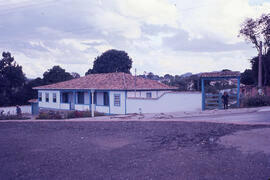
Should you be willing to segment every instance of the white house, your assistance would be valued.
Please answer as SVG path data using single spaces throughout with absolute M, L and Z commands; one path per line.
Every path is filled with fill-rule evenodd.
M 193 92 L 175 92 L 176 87 L 172 87 L 156 81 L 147 79 L 140 77 L 136 77 L 126 73 L 105 73 L 103 74 L 91 74 L 83 77 L 62 82 L 43 86 L 35 87 L 38 91 L 38 104 L 39 108 L 63 110 L 88 110 L 102 112 L 108 114 L 148 113 L 173 112 L 178 111 L 189 111 L 196 110 L 201 108 L 201 93 Z

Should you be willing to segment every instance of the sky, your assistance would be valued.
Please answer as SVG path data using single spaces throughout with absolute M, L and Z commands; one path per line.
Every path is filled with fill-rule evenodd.
M 76 0 L 0 0 L 0 51 L 9 51 L 14 56 L 17 63 L 22 66 L 24 72 L 28 78 L 42 77 L 43 72 L 58 64 L 69 72 L 78 72 L 81 76 L 90 68 L 92 68 L 94 59 L 107 50 L 112 49 L 125 50 L 133 60 L 132 74 L 137 69 L 138 74 L 153 72 L 154 74 L 163 75 L 167 74 L 180 75 L 189 72 L 196 73 L 229 69 L 241 72 L 250 67 L 249 59 L 257 55 L 256 49 L 250 44 L 246 43 L 243 39 L 238 37 L 240 26 L 246 18 L 257 18 L 263 13 L 270 13 L 270 0 Z

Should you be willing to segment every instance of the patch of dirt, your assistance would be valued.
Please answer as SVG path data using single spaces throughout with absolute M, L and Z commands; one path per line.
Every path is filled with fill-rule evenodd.
M 270 128 L 264 128 L 262 129 L 255 129 L 247 131 L 242 131 L 235 133 L 234 134 L 225 136 L 220 138 L 220 142 L 219 143 L 228 147 L 235 147 L 237 148 L 241 151 L 245 153 L 251 153 L 262 152 L 270 154 Z

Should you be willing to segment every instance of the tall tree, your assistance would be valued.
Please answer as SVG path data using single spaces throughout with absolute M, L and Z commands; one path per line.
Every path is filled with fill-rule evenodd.
M 241 74 L 241 83 L 245 84 L 246 85 L 251 85 L 255 84 L 256 80 L 255 81 L 255 77 L 257 77 L 252 69 L 247 69 L 242 73 Z M 257 74 L 258 76 L 258 73 Z
M 66 69 L 63 69 L 59 66 L 54 66 L 50 69 L 49 69 L 45 72 L 44 72 L 43 76 L 43 80 L 44 84 L 50 84 L 59 82 L 68 80 L 73 79 L 73 76 L 69 73 L 64 70 Z
M 12 57 L 10 52 L 3 52 L 2 54 L 2 58 L 0 61 L 0 106 L 13 105 L 18 104 L 16 103 L 21 104 L 23 100 L 21 95 L 20 92 L 22 90 L 26 80 L 24 73 L 23 75 L 22 67 L 17 64 L 14 60 L 14 57 Z
M 263 44 L 262 51 L 262 55 L 266 55 L 269 52 L 270 48 L 270 14 L 263 14 L 262 16 L 256 19 L 249 18 L 245 20 L 241 27 L 239 35 L 240 36 L 244 37 L 245 40 L 252 43 L 257 50 L 260 51 L 260 41 L 262 41 L 262 46 Z M 266 62 L 264 60 L 262 61 L 264 72 L 264 86 L 265 84 L 266 86 L 268 77 L 266 76 L 269 74 L 268 70 L 266 66 Z
M 262 74 L 264 74 L 264 77 L 263 75 L 262 79 L 264 83 L 264 85 L 270 85 L 270 51 L 268 51 L 268 53 L 262 56 L 262 61 L 264 62 L 263 64 L 264 68 L 262 70 Z M 255 81 L 256 83 L 258 79 L 258 65 L 259 60 L 258 56 L 255 57 L 250 60 L 250 61 L 252 65 L 252 70 Z
M 97 57 L 94 62 L 93 68 L 88 70 L 85 75 L 89 74 L 98 73 L 102 73 L 121 72 L 130 73 L 130 70 L 132 66 L 132 60 L 125 51 L 121 51 L 113 49 L 105 52 L 100 56 Z

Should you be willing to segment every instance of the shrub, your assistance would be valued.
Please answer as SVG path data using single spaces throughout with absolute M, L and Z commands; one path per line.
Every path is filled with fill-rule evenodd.
M 73 118 L 78 118 L 87 117 L 91 117 L 91 111 L 69 111 L 67 117 L 68 119 Z M 96 112 L 95 110 L 94 115 L 97 116 L 104 116 L 104 113 Z
M 13 115 L 2 115 L 4 114 L 0 115 L 0 120 L 23 120 L 30 119 L 30 117 L 21 116 Z
M 43 112 L 39 113 L 38 117 L 35 118 L 37 119 L 62 119 L 63 118 L 59 112 L 55 111 L 50 111 L 46 112 Z
M 243 99 L 243 103 L 244 107 L 255 107 L 266 106 L 270 106 L 270 97 L 268 96 L 258 96 L 260 95 L 252 97 L 247 97 Z

